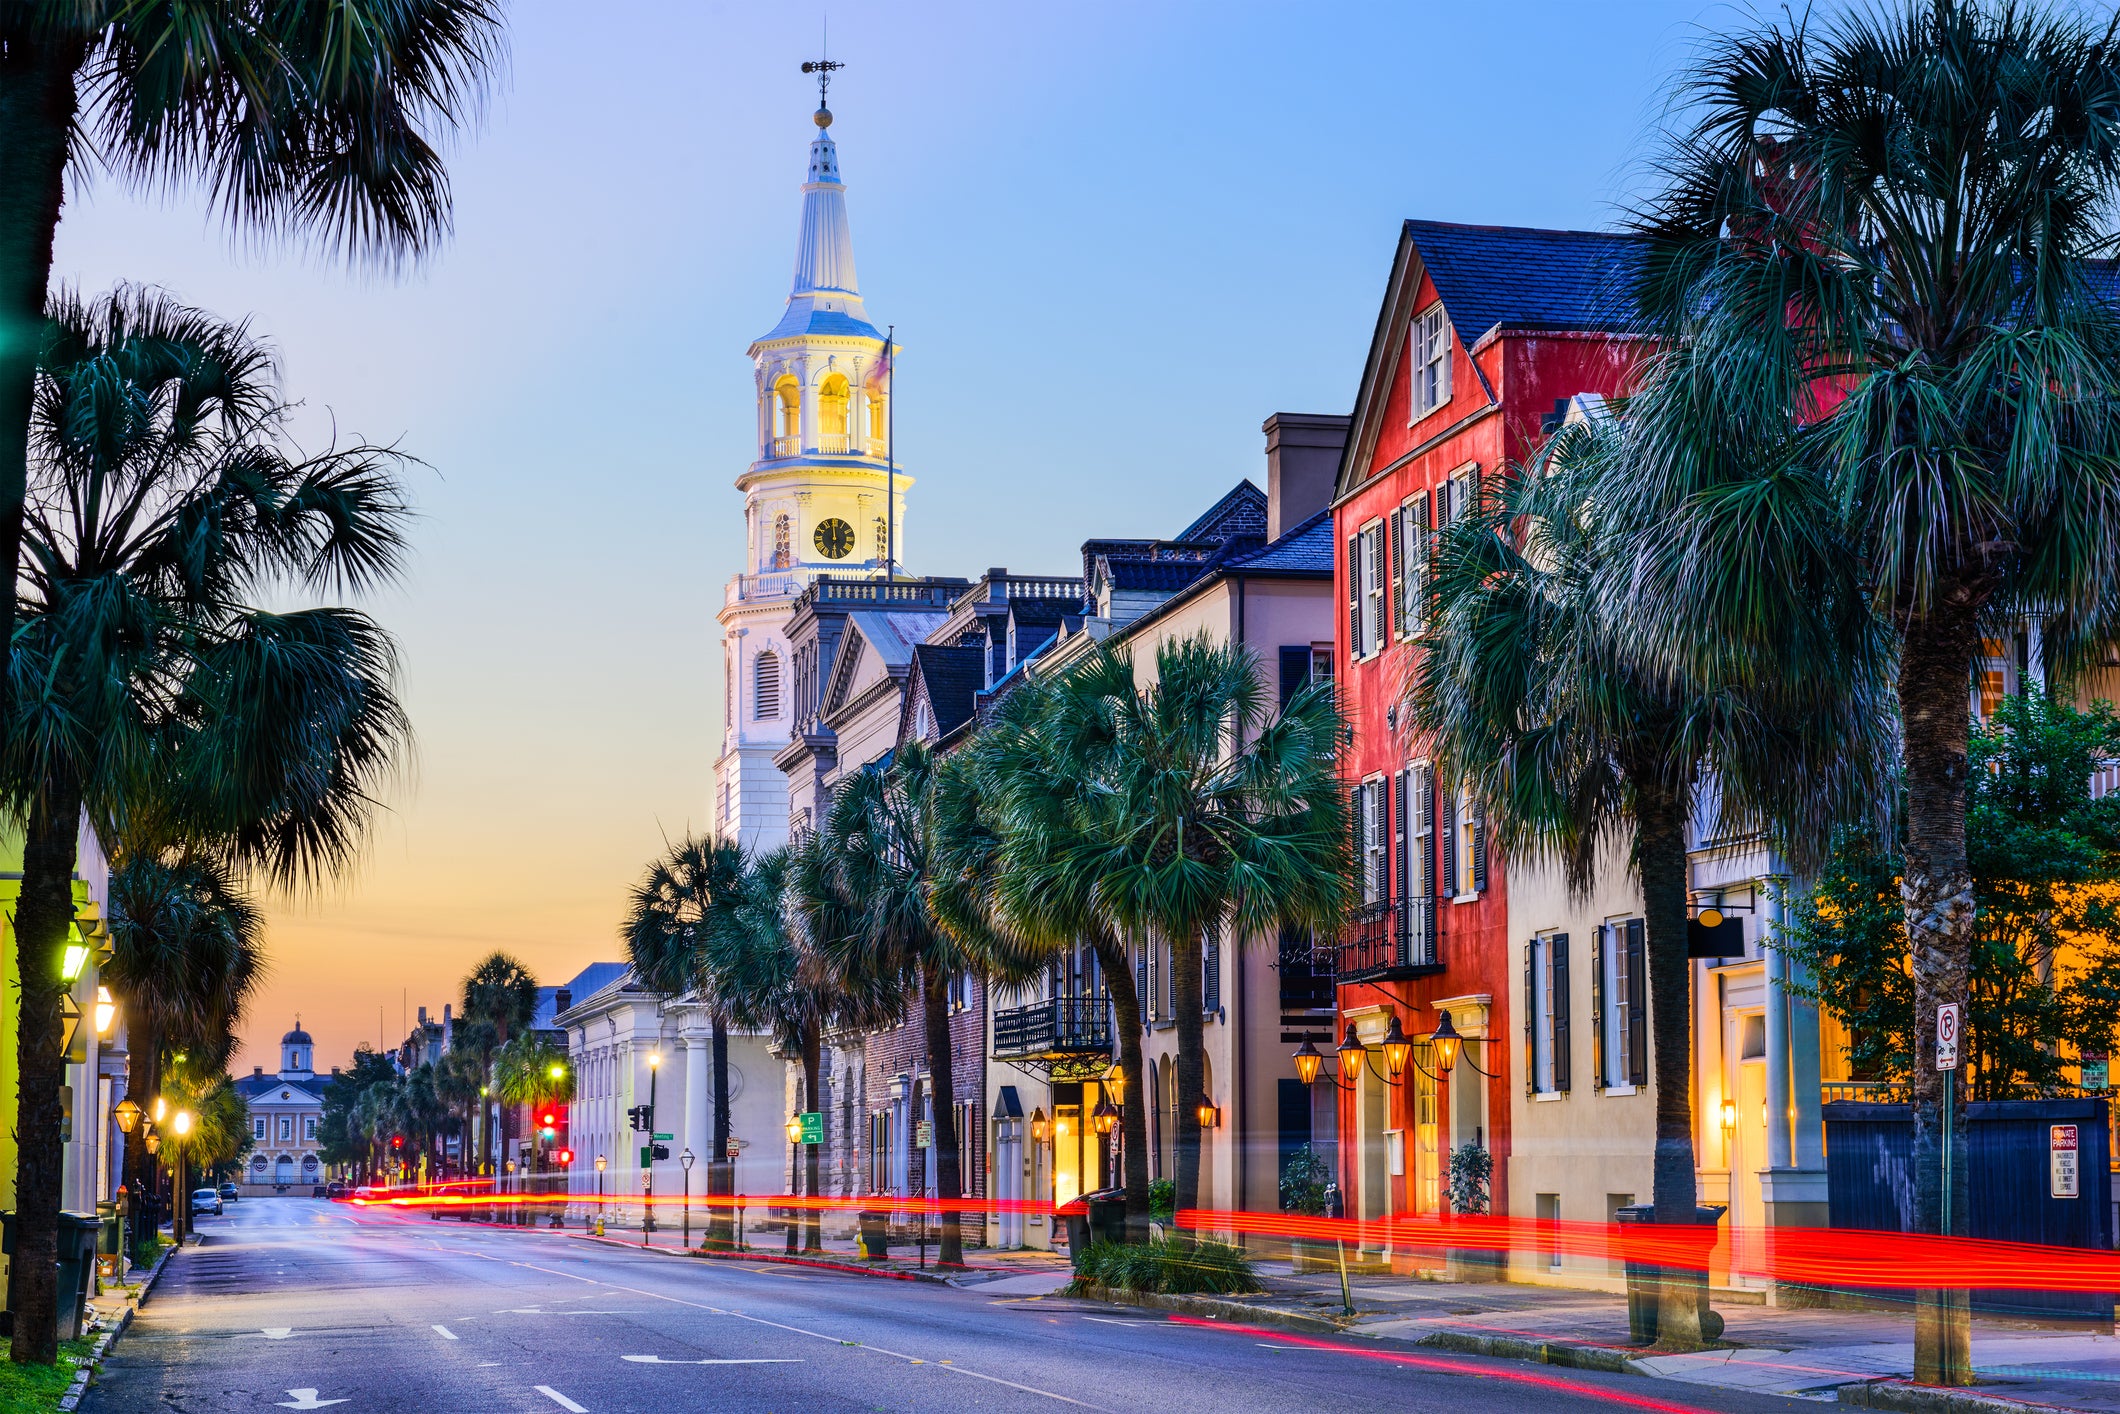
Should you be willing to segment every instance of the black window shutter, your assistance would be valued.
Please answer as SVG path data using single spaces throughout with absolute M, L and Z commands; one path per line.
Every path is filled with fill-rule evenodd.
M 1536 1094 L 1538 1081 L 1537 1052 L 1537 1022 L 1538 1004 L 1536 984 L 1539 947 L 1539 939 L 1533 938 L 1527 941 L 1525 956 L 1523 1004 L 1524 1018 L 1524 1070 L 1527 1095 Z
M 1570 1091 L 1572 1078 L 1570 1008 L 1572 988 L 1569 966 L 1569 936 L 1563 932 L 1552 937 L 1553 1025 L 1554 1084 L 1557 1091 L 1564 1093 Z
M 1149 949 L 1144 945 L 1137 955 L 1135 961 L 1135 985 L 1138 1011 L 1144 1024 L 1149 1020 L 1153 1009 L 1153 998 L 1150 986 L 1149 967 Z
M 1215 1013 L 1221 1008 L 1221 941 L 1219 932 L 1210 932 L 1203 940 L 1202 950 L 1203 966 L 1203 1013 Z
M 1358 533 L 1348 538 L 1348 551 L 1345 566 L 1348 590 L 1349 657 L 1357 659 L 1365 655 L 1365 647 L 1360 632 L 1360 610 L 1362 587 L 1361 547 L 1363 537 Z
M 1294 695 L 1309 683 L 1311 649 L 1308 644 L 1296 645 L 1279 646 L 1279 705 L 1284 710 Z
M 1648 1077 L 1648 1027 L 1647 1022 L 1644 920 L 1634 919 L 1625 924 L 1628 968 L 1629 1014 L 1630 1084 L 1644 1086 Z
M 1484 803 L 1475 797 L 1468 804 L 1471 828 L 1473 891 L 1477 893 L 1484 892 L 1487 887 L 1487 845 L 1484 824 Z
M 1411 771 L 1394 773 L 1392 779 L 1393 799 L 1393 834 L 1391 848 L 1395 877 L 1393 894 L 1402 903 L 1408 893 L 1408 820 Z
M 1458 799 L 1455 791 L 1449 792 L 1437 821 L 1438 832 L 1441 837 L 1441 865 L 1437 890 L 1438 897 L 1446 899 L 1454 897 L 1457 889 L 1458 857 Z
M 1389 613 L 1390 635 L 1394 639 L 1402 636 L 1405 630 L 1403 589 L 1406 571 L 1406 556 L 1405 513 L 1403 509 L 1393 511 L 1389 519 L 1390 567 L 1388 592 L 1390 601 Z
M 1367 822 L 1366 811 L 1366 788 L 1360 784 L 1352 788 L 1350 795 L 1350 816 L 1352 835 L 1353 865 L 1356 876 L 1363 884 L 1363 902 L 1367 902 L 1367 867 L 1365 850 Z
M 1593 1041 L 1593 1072 L 1591 1083 L 1593 1091 L 1604 1089 L 1608 1066 L 1605 1031 L 1605 993 L 1602 965 L 1607 927 L 1601 924 L 1590 934 L 1592 946 L 1590 965 Z
M 1425 589 L 1430 570 L 1431 536 L 1428 523 L 1429 497 L 1424 494 L 1416 497 L 1407 512 L 1409 524 L 1408 544 L 1409 562 L 1406 586 L 1408 631 L 1414 634 L 1424 632 L 1426 624 L 1426 602 Z

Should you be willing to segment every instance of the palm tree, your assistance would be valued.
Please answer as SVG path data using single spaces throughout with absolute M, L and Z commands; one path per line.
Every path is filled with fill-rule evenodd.
M 1831 673 L 1831 657 L 1792 658 L 1789 625 L 1808 597 L 1853 591 L 1892 638 L 1905 796 L 1903 893 L 1916 1001 L 1914 1106 L 1919 1228 L 1942 1227 L 1942 1080 L 1931 1055 L 1937 1006 L 1966 998 L 1974 928 L 1965 828 L 1970 679 L 1993 626 L 2043 618 L 2049 669 L 2076 669 L 2113 637 L 2120 595 L 2120 320 L 2103 267 L 2120 180 L 2120 75 L 2111 58 L 2117 30 L 2068 8 L 1912 0 L 1897 6 L 1752 29 L 1708 47 L 1686 83 L 1688 121 L 1660 162 L 1665 184 L 1637 221 L 1649 244 L 1637 294 L 1665 353 L 1629 414 L 1642 448 L 1618 508 L 1632 522 L 1657 527 L 1637 598 L 1640 633 L 1683 675 L 1766 694 L 1799 670 Z M 1919 1377 L 1954 1383 L 1970 1379 L 1963 1299 L 1936 1297 L 1919 1323 Z M 1950 1210 L 1965 1213 L 1962 1152 Z M 1808 573 L 1783 579 L 1768 567 L 1794 562 Z
M 394 475 L 399 453 L 359 445 L 300 457 L 282 442 L 283 411 L 266 351 L 247 331 L 143 290 L 121 289 L 92 303 L 56 298 L 38 383 L 35 502 L 25 524 L 22 594 L 11 665 L 15 708 L 0 751 L 0 773 L 27 815 L 16 939 L 20 967 L 18 1260 L 11 1269 L 17 1364 L 55 1359 L 54 1269 L 60 1156 L 59 958 L 71 920 L 78 831 L 84 811 L 102 839 L 125 838 L 129 808 L 145 797 L 184 822 L 191 846 L 288 884 L 318 880 L 348 863 L 410 730 L 394 695 L 394 647 L 368 617 L 338 607 L 271 612 L 252 606 L 249 596 L 375 585 L 396 572 L 406 511 Z
M 652 863 L 635 889 L 622 931 L 635 975 L 647 988 L 669 998 L 689 994 L 707 1008 L 711 1027 L 711 1080 L 714 1115 L 708 1173 L 709 1193 L 725 1192 L 729 1171 L 725 1157 L 731 1133 L 728 1049 L 728 1008 L 711 986 L 702 985 L 701 972 L 708 931 L 730 925 L 730 917 L 739 903 L 749 862 L 740 845 L 688 836 Z M 711 1207 L 710 1242 L 727 1246 L 734 1215 L 725 1207 Z
M 1495 841 L 1509 858 L 1557 862 L 1575 895 L 1587 899 L 1621 845 L 1643 892 L 1656 1110 L 1653 1193 L 1658 1222 L 1688 1226 L 1695 1221 L 1688 926 L 1688 827 L 1698 807 L 1714 802 L 1713 833 L 1742 833 L 1771 822 L 1799 850 L 1875 784 L 1863 767 L 1878 757 L 1881 716 L 1875 655 L 1858 660 L 1859 671 L 1826 679 L 1809 712 L 1769 721 L 1750 705 L 1672 677 L 1644 662 L 1605 606 L 1623 594 L 1639 532 L 1599 512 L 1604 488 L 1628 476 L 1627 439 L 1610 418 L 1562 428 L 1535 461 L 1440 534 L 1429 583 L 1428 637 L 1409 686 L 1412 724 L 1429 741 L 1438 781 L 1480 798 Z M 1698 1347 L 1703 1273 L 1662 1284 L 1658 1339 L 1672 1347 Z
M 709 930 L 701 974 L 704 983 L 723 1001 L 733 1025 L 772 1033 L 780 1053 L 800 1059 L 806 1097 L 821 1095 L 821 1053 L 824 1034 L 832 1028 L 866 1029 L 892 1024 L 903 1016 L 905 999 L 896 978 L 834 976 L 827 958 L 806 952 L 796 937 L 812 915 L 841 927 L 820 837 L 813 831 L 793 847 L 771 851 L 752 860 L 727 927 Z M 813 1197 L 821 1190 L 821 1157 L 816 1146 L 808 1146 L 803 1184 Z M 821 1249 L 821 1214 L 813 1207 L 805 1218 L 803 1243 L 807 1250 Z
M 858 772 L 839 785 L 813 844 L 798 852 L 795 879 L 806 947 L 827 975 L 848 990 L 907 991 L 920 996 L 931 1105 L 936 1195 L 943 1205 L 937 1260 L 944 1266 L 962 1265 L 961 1215 L 955 1206 L 964 1197 L 954 1099 L 955 1070 L 950 1037 L 950 985 L 961 975 L 987 972 L 990 958 L 938 921 L 930 896 L 936 884 L 936 757 L 920 742 L 902 745 L 886 765 Z M 814 1192 L 816 1155 L 811 1151 L 811 1184 Z
M 1175 1014 L 1179 1093 L 1183 1098 L 1206 1095 L 1202 1027 L 1203 939 L 1229 931 L 1239 942 L 1285 926 L 1330 931 L 1338 927 L 1349 901 L 1347 809 L 1334 760 L 1342 724 L 1329 692 L 1320 686 L 1297 693 L 1277 716 L 1271 711 L 1256 655 L 1242 646 L 1216 644 L 1203 635 L 1161 642 L 1150 684 L 1137 688 L 1133 658 L 1124 651 L 1101 652 L 1067 674 L 1060 711 L 1073 722 L 1062 729 L 1081 752 L 1069 762 L 1086 786 L 1069 794 L 1066 824 L 1042 845 L 1047 893 L 1087 898 L 1109 934 L 1169 948 Z M 1178 1105 L 1175 1188 L 1178 1208 L 1198 1206 L 1200 1133 L 1197 1104 Z
M 0 575 L 0 654 L 13 639 L 17 564 L 29 473 L 36 356 L 47 314 L 47 284 L 66 185 L 100 168 L 146 190 L 198 180 L 232 226 L 266 236 L 311 235 L 363 262 L 384 265 L 425 253 L 448 231 L 451 192 L 438 144 L 474 119 L 503 52 L 499 6 L 488 0 L 360 0 L 333 6 L 284 5 L 255 0 L 183 8 L 121 0 L 0 7 Z
M 460 1019 L 455 1025 L 451 1049 L 443 1055 L 434 1073 L 434 1085 L 437 1098 L 450 1116 L 448 1133 L 458 1136 L 460 1166 L 471 1163 L 470 1144 L 473 1122 L 487 1081 L 479 1047 L 468 1043 L 468 1029 Z
M 982 732 L 944 762 L 939 789 L 935 905 L 938 920 L 955 932 L 1008 933 L 1028 961 L 1066 955 L 1086 939 L 1095 955 L 1112 1004 L 1121 1072 L 1135 1083 L 1123 1091 L 1121 1126 L 1127 1232 L 1131 1241 L 1147 1241 L 1150 1221 L 1147 1113 L 1154 1100 L 1145 1079 L 1141 1002 L 1127 948 L 1089 891 L 1059 865 L 1083 845 L 1073 832 L 1083 815 L 1078 797 L 1096 788 L 1092 770 L 1110 743 L 1107 714 L 1096 710 L 1095 672 L 1054 679 L 1035 679 L 1016 688 Z
M 493 1092 L 495 1056 L 531 1021 L 536 1005 L 537 982 L 524 965 L 506 952 L 496 950 L 477 965 L 463 982 L 460 1013 L 471 1029 L 460 1033 L 459 1041 L 469 1041 L 478 1056 L 485 1102 L 482 1106 L 483 1159 L 487 1172 L 498 1174 L 500 1150 L 505 1146 L 504 1110 Z
M 164 1067 L 172 1053 L 225 1054 L 265 971 L 262 915 L 222 864 L 206 859 L 169 859 L 155 853 L 127 851 L 109 879 L 111 956 L 100 972 L 126 1018 L 129 1061 L 128 1091 L 149 1101 L 161 1093 Z M 144 1146 L 145 1128 L 138 1125 L 125 1139 L 124 1181 L 132 1194 L 144 1194 L 152 1162 Z

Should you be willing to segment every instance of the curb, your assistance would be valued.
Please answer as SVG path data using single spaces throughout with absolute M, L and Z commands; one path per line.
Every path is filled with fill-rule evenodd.
M 139 1307 L 145 1303 L 154 1285 L 168 1266 L 176 1247 L 164 1248 L 155 1265 L 147 1272 L 138 1298 L 129 1303 L 113 1325 L 100 1334 L 83 1363 L 77 1367 L 72 1381 L 58 1401 L 58 1409 L 68 1413 L 77 1410 L 95 1374 L 114 1343 L 129 1328 Z
M 1359 1334 L 1327 1318 L 1254 1305 L 1240 1301 L 1195 1296 L 1129 1292 L 1101 1286 L 1090 1286 L 1078 1294 L 1083 1298 L 1113 1305 L 1167 1311 L 1245 1324 L 1272 1325 L 1303 1332 L 1338 1335 Z
M 1460 1331 L 1438 1330 L 1419 1337 L 1413 1344 L 1476 1355 L 1520 1360 L 1565 1367 L 1655 1377 L 1637 1365 L 1631 1356 L 1622 1351 L 1601 1347 L 1506 1336 L 1476 1335 Z
M 1902 1380 L 1881 1380 L 1845 1386 L 1839 1392 L 1839 1402 L 1868 1408 L 1899 1411 L 1903 1414 L 2023 1414 L 2027 1411 L 2038 1411 L 2043 1414 L 2065 1407 L 2011 1399 L 1967 1390 L 1915 1385 Z

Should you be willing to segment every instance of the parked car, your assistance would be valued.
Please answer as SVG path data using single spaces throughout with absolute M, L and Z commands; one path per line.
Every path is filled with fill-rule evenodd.
M 225 1211 L 219 1190 L 212 1188 L 201 1188 L 194 1191 L 191 1196 L 191 1209 L 194 1215 L 208 1211 L 216 1215 L 222 1215 Z
M 345 1197 L 347 1192 L 346 1184 L 335 1181 L 328 1184 L 326 1188 L 326 1196 L 331 1199 L 340 1199 Z
M 218 1186 L 218 1193 L 224 1203 L 233 1203 L 239 1201 L 240 1195 L 237 1185 L 232 1182 L 224 1182 Z
M 312 1197 L 319 1199 L 326 1198 L 328 1195 L 327 1185 L 313 1185 Z

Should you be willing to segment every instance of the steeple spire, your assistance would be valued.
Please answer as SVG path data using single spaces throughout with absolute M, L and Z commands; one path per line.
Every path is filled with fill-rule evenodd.
M 850 334 L 881 339 L 880 332 L 867 322 L 857 279 L 843 185 L 835 146 L 828 132 L 834 118 L 820 90 L 820 106 L 812 117 L 818 131 L 810 147 L 793 283 L 786 311 L 776 328 L 762 338 L 768 340 L 809 333 Z M 819 71 L 828 79 L 823 61 L 803 65 L 805 72 Z

